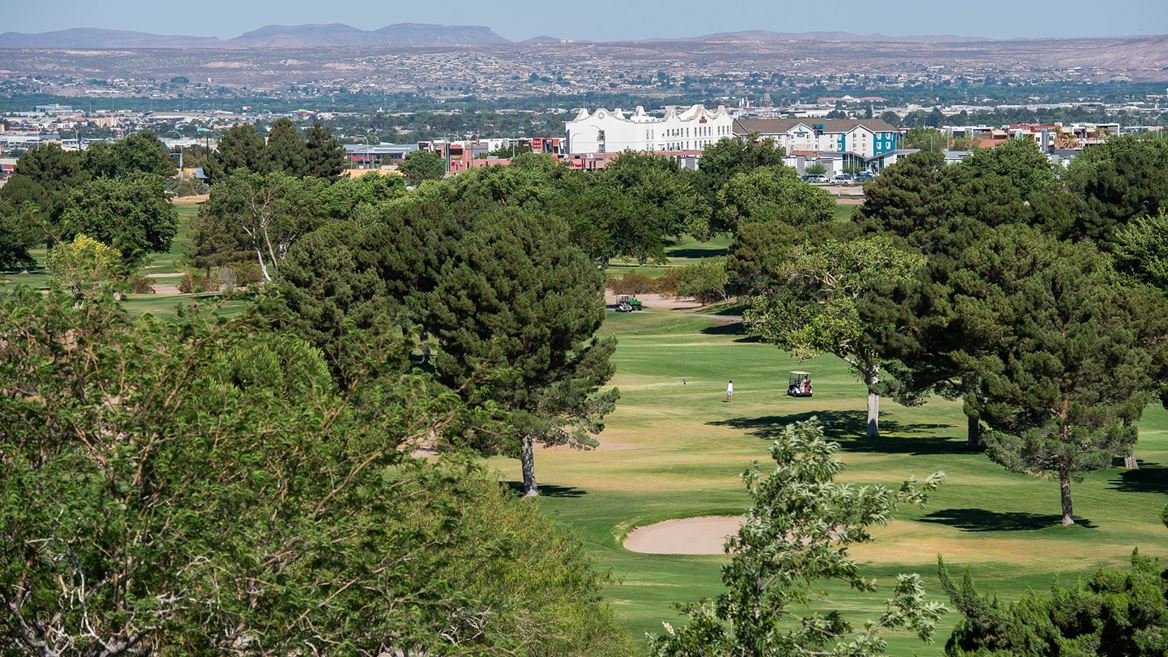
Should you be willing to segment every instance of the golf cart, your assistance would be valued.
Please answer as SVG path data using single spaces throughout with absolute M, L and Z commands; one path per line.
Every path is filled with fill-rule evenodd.
M 619 312 L 630 312 L 644 309 L 641 301 L 628 295 L 622 295 L 618 297 L 616 310 Z
M 813 390 L 809 373 L 802 371 L 789 371 L 789 380 L 787 394 L 793 397 L 813 397 Z

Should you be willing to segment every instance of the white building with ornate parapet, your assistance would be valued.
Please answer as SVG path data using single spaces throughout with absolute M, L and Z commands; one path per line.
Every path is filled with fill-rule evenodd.
M 628 150 L 644 152 L 667 152 L 698 151 L 723 138 L 733 137 L 733 120 L 723 105 L 712 111 L 699 104 L 681 111 L 674 107 L 667 107 L 663 117 L 648 115 L 640 105 L 628 116 L 619 108 L 613 110 L 599 109 L 591 114 L 583 108 L 573 120 L 567 122 L 568 152 L 574 154 L 590 154 L 617 153 Z

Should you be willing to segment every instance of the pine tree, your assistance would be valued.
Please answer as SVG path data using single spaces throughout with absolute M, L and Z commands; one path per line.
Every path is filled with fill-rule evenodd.
M 258 172 L 262 170 L 264 143 L 252 124 L 236 125 L 225 132 L 209 158 L 206 172 L 213 184 L 239 170 Z
M 330 179 L 336 178 L 344 171 L 346 162 L 344 149 L 328 128 L 322 127 L 318 121 L 307 131 L 306 146 L 306 162 L 305 171 L 307 175 Z
M 291 176 L 302 177 L 307 176 L 308 162 L 308 152 L 307 147 L 297 128 L 290 119 L 281 118 L 276 120 L 268 135 L 267 142 L 263 152 L 263 169 L 265 173 L 284 173 Z

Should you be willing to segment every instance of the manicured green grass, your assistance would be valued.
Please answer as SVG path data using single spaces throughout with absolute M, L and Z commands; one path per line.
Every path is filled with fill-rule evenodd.
M 1045 588 L 1058 573 L 1071 579 L 1104 564 L 1123 564 L 1133 549 L 1168 558 L 1168 533 L 1157 518 L 1168 497 L 1168 412 L 1151 406 L 1143 419 L 1137 454 L 1145 467 L 1132 473 L 1115 468 L 1091 474 L 1073 488 L 1078 527 L 1060 527 L 1057 484 L 1011 473 L 964 446 L 964 420 L 959 403 L 938 400 L 910 409 L 885 400 L 882 418 L 884 436 L 874 443 L 863 438 L 864 389 L 838 360 L 827 356 L 799 364 L 773 347 L 746 339 L 737 328 L 691 312 L 651 309 L 642 313 L 610 314 L 601 332 L 618 336 L 616 384 L 623 395 L 595 451 L 545 450 L 537 454 L 537 471 L 544 491 L 541 506 L 579 533 L 597 559 L 621 581 L 610 589 L 617 615 L 637 637 L 680 617 L 671 605 L 717 594 L 722 557 L 642 555 L 623 550 L 622 540 L 632 528 L 669 518 L 741 512 L 747 502 L 739 476 L 752 460 L 766 460 L 770 436 L 791 421 L 817 415 L 843 447 L 844 481 L 895 484 L 906 478 L 944 470 L 949 479 L 924 509 L 903 509 L 889 526 L 878 529 L 876 542 L 852 551 L 882 586 L 878 595 L 858 594 L 828 585 L 832 605 L 856 621 L 879 616 L 896 572 L 921 572 L 931 594 L 939 600 L 935 558 L 939 553 L 956 572 L 969 566 L 980 588 L 1012 599 L 1028 588 Z M 891 636 L 891 655 L 938 655 L 957 615 L 946 615 L 935 644 L 928 647 L 907 634 Z M 788 368 L 812 371 L 816 397 L 793 400 L 784 395 Z M 505 480 L 520 478 L 515 460 L 494 459 Z M 734 403 L 722 403 L 726 379 L 735 380 Z
M 667 263 L 647 263 L 643 265 L 632 259 L 615 259 L 606 270 L 606 276 L 618 277 L 628 272 L 635 272 L 654 277 L 658 277 L 671 268 L 678 268 L 698 261 L 703 258 L 724 256 L 731 242 L 731 237 L 727 235 L 719 235 L 708 241 L 698 241 L 687 235 L 665 248 Z

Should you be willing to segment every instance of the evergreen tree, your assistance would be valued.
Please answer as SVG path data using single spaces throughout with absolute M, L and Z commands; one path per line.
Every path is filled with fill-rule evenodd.
M 226 131 L 220 139 L 216 148 L 209 157 L 206 173 L 213 184 L 240 170 L 258 172 L 263 171 L 265 143 L 252 124 L 235 125 Z
M 283 173 L 291 176 L 302 177 L 308 174 L 308 150 L 304 140 L 291 120 L 287 118 L 280 118 L 275 121 L 268 135 L 262 158 L 263 173 Z
M 962 255 L 951 278 L 954 289 L 954 322 L 950 325 L 965 346 L 952 355 L 957 366 L 976 375 L 976 410 L 991 430 L 985 437 L 989 457 L 1010 470 L 1054 478 L 1059 482 L 1064 526 L 1074 524 L 1071 485 L 1087 471 L 1110 466 L 1112 457 L 1128 452 L 1136 436 L 1133 423 L 1146 403 L 1155 361 L 1141 337 L 1145 332 L 1126 292 L 1114 284 L 1105 260 L 1085 246 L 1065 243 L 1024 226 L 1002 226 Z
M 594 446 L 604 418 L 614 407 L 618 391 L 597 392 L 614 374 L 610 359 L 616 340 L 594 338 L 604 316 L 601 275 L 580 250 L 567 241 L 567 228 L 557 219 L 514 208 L 502 208 L 477 215 L 472 230 L 463 236 L 442 268 L 436 292 L 429 298 L 427 327 L 439 340 L 437 369 L 442 380 L 474 405 L 505 408 L 513 436 L 502 442 L 476 443 L 483 451 L 499 451 L 521 458 L 524 496 L 538 495 L 534 458 L 535 445 L 569 445 L 583 450 Z
M 345 170 L 346 160 L 344 148 L 333 135 L 331 130 L 321 126 L 320 122 L 314 122 L 313 126 L 308 130 L 306 140 L 306 155 L 305 174 L 327 179 L 337 178 Z
M 1010 604 L 977 593 L 968 570 L 960 586 L 953 582 L 943 562 L 939 560 L 939 573 L 943 589 L 962 616 L 946 644 L 945 654 L 950 657 L 1046 657 L 1050 655 L 1089 655 L 1101 657 L 1160 657 L 1168 652 L 1168 573 L 1156 559 L 1142 556 L 1136 551 L 1132 553 L 1130 569 L 1100 569 L 1087 579 L 1068 585 L 1057 581 L 1048 592 L 1029 591 L 1018 601 Z

